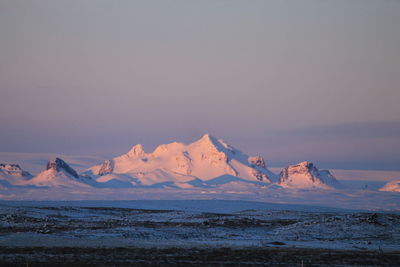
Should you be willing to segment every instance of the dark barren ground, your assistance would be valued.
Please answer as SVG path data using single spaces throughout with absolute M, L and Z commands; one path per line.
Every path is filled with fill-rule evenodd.
M 168 248 L 164 249 L 148 248 L 47 248 L 43 247 L 29 248 L 11 248 L 1 247 L 0 252 L 0 266 L 90 266 L 94 265 L 103 266 L 214 266 L 253 266 L 257 265 L 274 266 L 303 266 L 327 266 L 399 266 L 400 260 L 400 253 L 396 252 L 364 251 L 330 250 L 322 249 L 274 248 L 248 248 L 242 249 L 220 248 L 204 249 L 192 248 L 188 249 L 180 248 Z
M 276 210 L 245 210 L 237 212 L 219 213 L 184 210 L 161 210 L 103 207 L 33 206 L 21 207 L 2 205 L 0 209 L 0 266 L 173 266 L 243 266 L 247 265 L 286 266 L 400 266 L 400 218 L 399 214 L 351 212 L 315 212 Z

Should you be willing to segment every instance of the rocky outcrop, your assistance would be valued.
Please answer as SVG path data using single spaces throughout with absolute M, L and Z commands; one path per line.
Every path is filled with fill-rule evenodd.
M 56 171 L 57 172 L 59 172 L 63 170 L 69 174 L 76 178 L 79 178 L 79 176 L 75 170 L 69 166 L 66 162 L 59 158 L 54 158 L 48 162 L 47 165 L 46 170 L 52 169 Z
M 327 170 L 320 171 L 315 167 L 313 163 L 305 161 L 294 165 L 290 165 L 282 170 L 279 177 L 277 184 L 286 187 L 296 187 L 300 188 L 315 187 L 337 187 L 339 184 L 335 177 Z
M 8 164 L 0 163 L 0 171 L 6 175 L 20 177 L 25 177 L 29 178 L 33 176 L 29 173 L 30 172 L 25 171 L 17 164 Z
M 265 160 L 260 156 L 252 156 L 248 158 L 248 161 L 253 167 L 256 166 L 260 167 L 265 169 L 266 167 Z
M 114 168 L 114 164 L 113 160 L 105 160 L 101 166 L 99 171 L 98 174 L 99 175 L 101 176 L 104 175 L 112 173 Z

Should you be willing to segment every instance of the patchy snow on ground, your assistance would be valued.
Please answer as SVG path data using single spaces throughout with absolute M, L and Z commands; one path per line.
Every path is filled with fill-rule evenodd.
M 116 201 L 40 202 L 13 202 L 1 201 L 0 206 L 0 246 L 15 247 L 33 246 L 42 247 L 118 247 L 126 246 L 155 247 L 280 247 L 317 248 L 363 250 L 379 250 L 394 251 L 400 249 L 400 215 L 391 213 L 367 213 L 315 207 L 313 211 L 308 207 L 237 201 L 154 201 Z
M 382 192 L 370 190 L 327 190 L 311 189 L 297 190 L 282 188 L 277 188 L 259 185 L 238 183 L 230 183 L 218 187 L 202 188 L 93 188 L 89 187 L 27 188 L 3 188 L 0 192 L 0 199 L 7 200 L 65 200 L 166 200 L 210 200 L 214 199 L 223 200 L 235 200 L 265 202 L 283 204 L 322 206 L 342 209 L 363 210 L 380 211 L 378 210 L 395 211 L 400 211 L 400 196 L 398 192 Z

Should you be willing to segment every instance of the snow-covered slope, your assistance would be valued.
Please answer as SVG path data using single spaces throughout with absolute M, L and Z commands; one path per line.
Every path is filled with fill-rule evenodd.
M 267 169 L 263 158 L 259 157 L 251 157 L 228 145 L 221 140 L 205 134 L 202 138 L 188 145 L 176 142 L 159 146 L 151 153 L 146 153 L 140 144 L 133 147 L 128 153 L 115 158 L 111 160 L 104 161 L 102 165 L 98 165 L 89 169 L 88 175 L 96 178 L 99 183 L 112 181 L 127 182 L 133 185 L 153 185 L 171 182 L 175 184 L 184 184 L 197 179 L 205 181 L 226 175 L 237 177 L 245 180 L 252 181 L 272 182 L 276 181 L 276 175 Z
M 290 188 L 322 188 L 327 189 L 332 188 L 336 188 L 340 186 L 339 182 L 336 179 L 328 170 L 323 170 L 319 171 L 312 163 L 305 161 L 295 165 L 291 165 L 283 169 L 282 170 L 277 184 L 283 187 Z
M 90 167 L 99 164 L 105 160 L 106 158 L 100 155 L 74 155 L 54 153 L 34 153 L 12 152 L 0 152 L 0 164 L 5 162 L 17 164 L 30 173 L 34 176 L 43 170 L 43 166 L 47 166 L 46 165 L 49 159 L 56 157 L 62 158 L 64 161 L 68 162 L 68 165 L 75 169 L 78 173 L 82 172 L 86 170 Z
M 388 183 L 383 186 L 383 187 L 378 190 L 381 191 L 396 192 L 400 192 L 400 180 L 397 180 L 389 182 Z
M 7 181 L 6 183 L 8 183 L 12 185 L 20 185 L 24 184 L 28 180 L 32 178 L 33 177 L 29 172 L 25 171 L 17 164 L 8 164 L 0 163 L 0 180 Z
M 86 183 L 91 183 L 91 179 L 86 177 L 82 177 L 78 175 L 78 173 L 65 162 L 59 158 L 52 158 L 47 164 L 46 170 L 43 171 L 25 183 L 31 185 L 39 186 L 60 187 L 86 187 L 90 186 Z

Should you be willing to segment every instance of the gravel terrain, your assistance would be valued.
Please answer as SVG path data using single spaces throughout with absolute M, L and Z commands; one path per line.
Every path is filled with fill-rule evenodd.
M 163 265 L 238 265 L 261 265 L 259 264 L 301 266 L 301 262 L 306 266 L 395 266 L 400 264 L 400 215 L 387 213 L 343 212 L 321 212 L 274 210 L 245 210 L 227 213 L 206 212 L 185 210 L 164 210 L 106 207 L 38 206 L 0 206 L 0 266 L 15 265 L 33 266 L 58 265 Z

